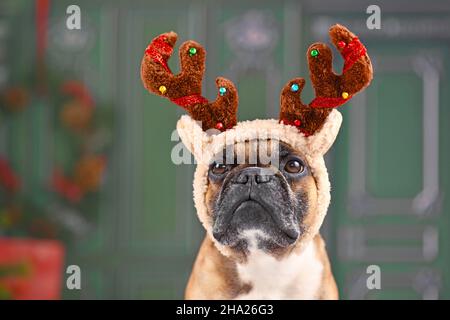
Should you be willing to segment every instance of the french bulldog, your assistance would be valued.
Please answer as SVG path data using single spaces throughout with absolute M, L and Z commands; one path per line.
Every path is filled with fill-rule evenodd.
M 185 294 L 186 299 L 338 299 L 338 294 L 323 240 L 318 231 L 325 215 L 330 198 L 328 178 L 322 155 L 334 139 L 333 132 L 337 133 L 341 118 L 337 111 L 332 111 L 324 127 L 326 132 L 319 132 L 313 137 L 300 139 L 295 131 L 283 130 L 282 124 L 272 123 L 268 120 L 254 120 L 258 123 L 247 122 L 243 128 L 240 124 L 225 133 L 232 139 L 212 139 L 195 127 L 190 118 L 183 117 L 178 124 L 178 131 L 185 145 L 193 147 L 197 143 L 202 143 L 205 155 L 196 154 L 198 161 L 194 182 L 194 197 L 198 215 L 207 232 L 194 265 Z M 265 139 L 264 130 L 273 130 L 278 124 L 280 130 L 276 129 L 272 139 Z M 228 144 L 226 140 L 234 140 L 235 135 L 239 141 Z M 319 150 L 310 147 L 315 145 L 323 145 Z M 275 160 L 268 163 L 260 158 Z M 234 151 L 234 157 L 229 156 L 230 150 Z M 307 143 L 308 138 L 315 140 Z
M 307 56 L 311 80 L 316 96 L 309 104 L 304 104 L 300 96 L 306 80 L 299 78 L 291 79 L 281 90 L 279 120 L 273 119 L 237 122 L 238 90 L 231 81 L 220 77 L 216 79 L 217 97 L 211 102 L 201 95 L 206 53 L 205 49 L 195 41 L 185 41 L 180 48 L 180 73 L 174 76 L 167 63 L 177 39 L 177 33 L 169 32 L 154 38 L 146 50 L 141 65 L 141 77 L 145 88 L 154 94 L 167 98 L 188 112 L 177 122 L 177 131 L 183 143 L 194 156 L 197 164 L 194 180 L 194 201 L 198 216 L 207 233 L 198 253 L 185 293 L 186 299 L 338 299 L 338 294 L 323 240 L 319 232 L 330 202 L 330 186 L 324 156 L 335 140 L 343 118 L 336 108 L 344 104 L 370 83 L 373 73 L 371 62 L 364 46 L 355 35 L 342 25 L 331 26 L 329 33 L 331 40 L 344 59 L 342 75 L 335 74 L 332 67 L 332 50 L 324 43 L 315 43 L 308 48 Z

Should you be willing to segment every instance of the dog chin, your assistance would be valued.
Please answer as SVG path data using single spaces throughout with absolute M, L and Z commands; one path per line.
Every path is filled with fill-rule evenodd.
M 218 242 L 231 248 L 237 251 L 249 251 L 257 249 L 265 251 L 271 251 L 291 246 L 296 242 L 300 234 L 299 228 L 293 224 L 280 223 L 279 219 L 274 215 L 279 213 L 270 212 L 262 205 L 258 202 L 253 200 L 247 200 L 239 204 L 233 213 L 230 214 L 230 218 L 225 227 L 214 226 L 213 231 L 213 236 Z M 218 232 L 219 229 L 223 231 Z

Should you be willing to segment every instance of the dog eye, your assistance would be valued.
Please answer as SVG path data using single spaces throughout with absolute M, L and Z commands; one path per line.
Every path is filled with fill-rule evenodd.
M 284 168 L 286 172 L 294 174 L 303 172 L 304 171 L 304 167 L 302 163 L 300 161 L 296 160 L 291 160 L 286 163 L 285 168 Z
M 212 167 L 212 173 L 216 175 L 220 175 L 224 174 L 227 170 L 227 166 L 224 164 L 219 163 L 215 163 Z

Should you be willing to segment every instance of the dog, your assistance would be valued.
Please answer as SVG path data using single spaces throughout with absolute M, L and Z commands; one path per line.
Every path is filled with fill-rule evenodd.
M 342 25 L 330 27 L 330 38 L 344 59 L 343 73 L 339 76 L 332 71 L 332 51 L 324 43 L 315 43 L 308 48 L 307 55 L 311 80 L 316 96 L 310 104 L 304 104 L 299 97 L 306 81 L 301 78 L 293 78 L 281 90 L 279 120 L 271 119 L 237 122 L 238 93 L 232 81 L 220 77 L 216 79 L 217 97 L 212 103 L 200 94 L 205 67 L 206 50 L 195 41 L 187 41 L 179 48 L 181 71 L 175 76 L 167 65 L 177 38 L 176 32 L 169 32 L 154 38 L 146 50 L 141 65 L 141 77 L 145 88 L 153 93 L 166 98 L 186 110 L 188 114 L 181 117 L 177 124 L 177 131 L 184 145 L 194 155 L 197 165 L 194 177 L 194 201 L 198 216 L 206 232 L 185 291 L 185 299 L 338 299 L 338 292 L 324 243 L 319 231 L 330 204 L 330 186 L 324 156 L 335 140 L 342 122 L 342 116 L 335 108 L 345 103 L 370 83 L 373 73 L 371 62 L 366 49 L 355 35 Z
M 190 146 L 194 152 L 194 145 L 200 141 L 207 156 L 194 153 L 198 162 L 194 182 L 194 199 L 200 220 L 207 231 L 196 260 L 185 293 L 185 299 L 338 299 L 338 294 L 323 240 L 318 231 L 325 215 L 330 197 L 327 173 L 322 156 L 334 139 L 333 132 L 337 133 L 341 118 L 339 112 L 335 111 L 328 117 L 323 136 L 320 131 L 309 144 L 299 138 L 295 128 L 291 131 L 270 120 L 257 120 L 240 124 L 226 133 L 231 139 L 211 139 L 192 123 L 192 119 L 184 117 L 178 122 L 178 131 L 185 145 Z M 272 150 L 275 160 L 268 164 L 261 162 L 261 149 L 264 157 Z M 234 152 L 233 161 L 225 161 L 230 152 L 230 145 Z M 265 139 L 265 132 L 271 131 L 272 140 Z M 310 149 L 310 145 L 321 145 L 320 150 Z M 244 154 L 238 162 L 239 151 Z

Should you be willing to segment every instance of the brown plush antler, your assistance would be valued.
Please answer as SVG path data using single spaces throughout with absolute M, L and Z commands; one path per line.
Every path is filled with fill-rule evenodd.
M 304 79 L 296 78 L 289 81 L 282 89 L 280 103 L 280 121 L 286 124 L 294 125 L 306 135 L 310 135 L 321 128 L 332 108 L 337 107 L 345 103 L 355 94 L 368 86 L 372 79 L 373 73 L 371 62 L 364 46 L 355 35 L 343 26 L 337 24 L 330 28 L 329 33 L 331 39 L 345 60 L 342 74 L 338 75 L 333 72 L 332 63 L 332 51 L 326 44 L 316 43 L 310 46 L 307 52 L 307 56 L 312 84 L 315 91 L 316 98 L 308 105 L 302 103 L 300 95 L 305 83 Z
M 184 108 L 194 120 L 201 121 L 203 130 L 214 128 L 222 131 L 234 126 L 237 121 L 236 117 L 238 101 L 237 90 L 231 81 L 220 77 L 216 79 L 216 85 L 218 89 L 218 95 L 215 101 L 211 102 L 201 96 L 201 89 L 205 68 L 205 61 L 206 51 L 201 45 L 194 41 L 186 41 L 180 47 L 179 52 L 181 72 L 177 75 L 173 75 L 166 62 L 173 53 L 173 49 L 178 35 L 174 32 L 168 32 L 154 38 L 146 50 L 141 65 L 141 78 L 146 89 L 158 95 L 168 98 L 174 103 Z

